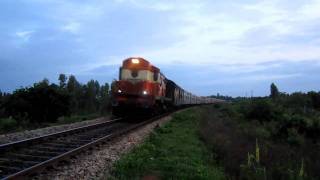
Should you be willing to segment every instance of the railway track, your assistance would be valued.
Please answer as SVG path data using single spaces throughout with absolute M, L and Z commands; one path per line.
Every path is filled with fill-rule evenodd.
M 149 123 L 169 114 L 168 113 L 137 123 L 129 123 L 121 119 L 117 119 L 96 124 L 64 131 L 43 136 L 10 143 L 0 145 L 0 179 L 13 179 L 26 177 L 39 172 L 49 166 L 51 166 L 60 161 L 66 160 L 80 152 L 84 151 L 108 140 Z

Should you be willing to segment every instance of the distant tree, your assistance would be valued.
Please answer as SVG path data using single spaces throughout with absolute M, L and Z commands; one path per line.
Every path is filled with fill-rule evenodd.
M 81 101 L 83 101 L 84 95 L 83 96 L 84 91 L 82 86 L 81 85 L 76 79 L 74 75 L 70 75 L 68 79 L 67 86 L 66 84 L 67 91 L 69 94 L 71 99 L 70 106 L 72 113 L 78 113 L 81 108 Z
M 103 98 L 109 95 L 109 85 L 110 84 L 106 83 L 105 84 L 101 86 L 100 91 L 100 97 Z
M 7 116 L 11 116 L 15 119 L 19 121 L 28 121 L 33 123 L 52 122 L 56 121 L 58 117 L 70 114 L 69 113 L 69 97 L 67 94 L 60 91 L 58 86 L 53 84 L 49 85 L 47 79 L 38 83 L 35 83 L 33 87 L 26 88 L 22 88 L 17 90 L 8 98 L 4 104 L 5 108 L 5 112 Z
M 3 101 L 4 98 L 4 95 L 0 89 L 0 118 L 4 117 L 4 110 L 3 103 L 4 99 Z
M 98 99 L 99 97 L 101 88 L 99 83 L 96 79 L 94 82 L 95 88 L 95 98 Z
M 66 87 L 67 78 L 65 74 L 60 74 L 58 79 L 59 81 L 60 88 L 65 89 L 63 88 L 67 88 Z
M 111 83 L 111 90 L 112 92 L 115 91 L 116 85 L 117 80 L 115 79 L 113 79 Z
M 270 87 L 270 96 L 271 98 L 275 98 L 279 96 L 279 91 L 277 87 L 273 82 Z
M 110 84 L 106 83 L 105 84 L 101 86 L 100 91 L 100 99 L 99 97 L 100 111 L 103 115 L 104 114 L 108 112 L 110 108 L 110 102 L 109 89 L 109 85 Z
M 295 92 L 286 97 L 284 101 L 283 106 L 293 109 L 295 113 L 306 113 L 308 108 L 309 109 L 312 108 L 312 103 L 311 96 L 310 98 L 307 94 L 300 92 Z
M 44 78 L 43 80 L 39 82 L 34 84 L 36 86 L 48 86 L 50 82 L 49 81 L 47 78 Z
M 71 93 L 74 93 L 78 88 L 79 90 L 80 84 L 76 79 L 74 75 L 70 75 L 66 86 L 67 86 L 67 90 Z
M 230 101 L 234 100 L 234 98 L 230 96 L 225 96 L 218 93 L 216 94 L 218 95 L 214 95 L 208 96 L 212 98 L 220 99 L 228 101 Z
M 86 109 L 88 112 L 92 112 L 96 111 L 98 104 L 98 103 L 97 99 L 99 94 L 100 86 L 98 82 L 93 80 L 91 80 L 87 83 L 86 88 L 86 95 L 85 99 L 86 103 Z
M 318 109 L 320 110 L 320 92 L 316 93 L 318 92 L 310 91 L 312 92 L 308 92 L 308 96 L 310 97 L 312 104 L 313 108 Z

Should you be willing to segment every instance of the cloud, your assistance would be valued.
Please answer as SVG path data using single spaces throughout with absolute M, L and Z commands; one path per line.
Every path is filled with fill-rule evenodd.
M 169 77 L 194 90 L 203 93 L 208 89 L 210 84 L 200 89 L 195 87 L 190 83 L 183 84 L 187 78 L 189 82 L 197 82 L 205 84 L 209 82 L 221 82 L 220 86 L 228 90 L 231 85 L 224 82 L 243 82 L 243 86 L 252 83 L 258 84 L 272 80 L 287 81 L 294 79 L 308 79 L 312 78 L 299 68 L 309 67 L 310 62 L 317 67 L 320 63 L 320 10 L 320 0 L 303 1 L 275 0 L 229 1 L 190 0 L 180 1 L 119 0 L 107 1 L 94 0 L 90 1 L 22 0 L 18 2 L 0 1 L 0 20 L 5 23 L 0 24 L 0 47 L 2 51 L 0 58 L 5 59 L 7 63 L 11 63 L 11 72 L 18 72 L 12 68 L 16 64 L 25 64 L 20 72 L 33 74 L 34 65 L 38 67 L 39 76 L 55 77 L 58 72 L 73 73 L 86 79 L 98 77 L 102 80 L 116 78 L 118 69 L 123 59 L 132 56 L 140 56 L 144 57 L 163 70 Z M 289 64 L 301 63 L 299 67 L 290 67 Z M 22 43 L 25 48 L 17 48 Z M 237 93 L 236 87 L 232 93 Z M 18 13 L 12 14 L 13 9 Z M 291 68 L 295 71 L 286 71 Z M 311 87 L 309 83 L 306 87 Z
M 179 3 L 169 3 L 171 8 L 175 13 L 171 20 L 175 22 L 176 26 L 171 26 L 171 30 L 175 37 L 183 37 L 178 39 L 170 45 L 155 49 L 142 49 L 139 53 L 159 63 L 174 63 L 178 60 L 191 64 L 197 63 L 208 64 L 235 64 L 242 63 L 250 65 L 277 60 L 295 61 L 316 60 L 320 60 L 319 46 L 307 41 L 293 42 L 286 42 L 286 40 L 295 38 L 299 35 L 307 36 L 319 30 L 320 26 L 315 29 L 308 30 L 306 25 L 312 24 L 316 23 L 318 12 L 311 9 L 318 6 L 319 1 L 312 1 L 309 3 L 300 3 L 293 7 L 285 6 L 279 0 L 272 0 L 270 1 L 259 1 L 252 3 L 229 3 L 230 6 L 219 9 L 219 4 L 215 7 L 209 6 L 208 2 L 203 5 L 194 6 L 193 2 L 188 1 L 181 6 Z
M 61 27 L 61 30 L 64 31 L 74 34 L 78 34 L 79 31 L 81 26 L 80 23 L 76 22 L 72 22 L 67 24 L 66 24 Z
M 16 37 L 24 41 L 25 42 L 29 41 L 29 39 L 30 39 L 32 35 L 35 31 L 31 30 L 32 31 L 17 31 L 15 34 Z

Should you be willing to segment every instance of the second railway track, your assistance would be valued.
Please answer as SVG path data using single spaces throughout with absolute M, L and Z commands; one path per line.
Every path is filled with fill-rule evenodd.
M 157 119 L 166 115 L 165 114 L 137 123 L 129 123 L 121 119 L 117 119 L 73 129 L 43 136 L 24 140 L 0 145 L 0 179 L 6 179 L 21 178 L 38 172 L 51 165 L 75 155 L 75 154 L 97 145 L 98 144 L 122 134 L 142 126 Z

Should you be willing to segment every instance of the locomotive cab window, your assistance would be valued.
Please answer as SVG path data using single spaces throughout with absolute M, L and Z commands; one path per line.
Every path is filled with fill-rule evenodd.
M 159 75 L 159 73 L 154 72 L 153 76 L 153 80 L 156 81 L 158 81 Z
M 122 69 L 121 74 L 121 80 L 137 81 L 153 81 L 154 76 L 152 72 L 147 70 L 131 69 Z
M 135 78 L 138 76 L 138 71 L 136 70 L 132 70 L 131 72 L 131 76 Z

